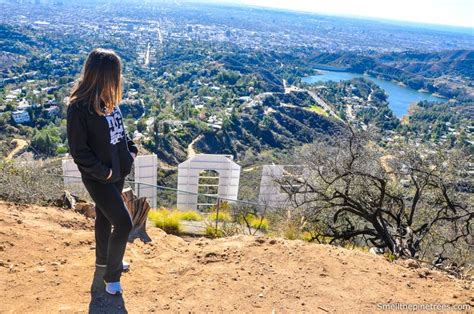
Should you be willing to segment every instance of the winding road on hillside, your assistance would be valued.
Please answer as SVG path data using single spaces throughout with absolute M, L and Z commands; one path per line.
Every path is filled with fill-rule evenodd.
M 194 157 L 196 154 L 196 152 L 194 148 L 194 144 L 201 139 L 202 139 L 203 135 L 201 134 L 192 140 L 192 142 L 188 145 L 187 150 L 188 155 L 188 159 Z
M 5 160 L 10 160 L 20 151 L 25 147 L 29 145 L 25 140 L 21 139 L 14 139 L 10 142 L 12 143 L 16 145 L 16 146 L 5 158 Z
M 285 93 L 286 94 L 293 92 L 307 92 L 313 99 L 317 104 L 325 110 L 332 116 L 337 119 L 342 121 L 342 120 L 334 111 L 331 105 L 330 105 L 315 93 L 312 91 L 305 89 L 300 88 L 293 85 L 288 85 L 286 81 L 286 80 L 283 81 L 284 85 Z

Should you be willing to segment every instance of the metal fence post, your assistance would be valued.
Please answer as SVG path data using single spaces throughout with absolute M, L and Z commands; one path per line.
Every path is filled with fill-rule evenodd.
M 218 224 L 219 218 L 220 202 L 220 198 L 217 198 L 216 209 L 216 224 L 215 231 L 217 237 L 218 234 Z

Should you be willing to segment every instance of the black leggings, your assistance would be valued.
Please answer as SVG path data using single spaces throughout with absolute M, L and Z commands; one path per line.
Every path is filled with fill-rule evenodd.
M 123 266 L 122 262 L 129 234 L 133 226 L 132 220 L 121 196 L 121 194 L 124 184 L 124 178 L 115 183 L 102 183 L 88 179 L 82 178 L 83 183 L 96 205 L 95 235 L 96 243 L 96 263 L 107 265 L 103 279 L 107 282 L 116 282 L 120 281 Z M 113 225 L 113 231 L 110 230 Z

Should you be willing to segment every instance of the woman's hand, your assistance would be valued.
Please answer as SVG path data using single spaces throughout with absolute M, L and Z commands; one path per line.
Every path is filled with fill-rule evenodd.
M 131 152 L 130 153 L 130 154 L 134 160 L 135 160 L 135 159 L 137 155 L 135 153 Z

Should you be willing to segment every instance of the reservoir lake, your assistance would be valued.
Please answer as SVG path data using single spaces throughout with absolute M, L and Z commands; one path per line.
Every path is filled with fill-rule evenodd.
M 395 114 L 399 118 L 407 114 L 409 107 L 412 103 L 425 100 L 443 102 L 447 101 L 447 99 L 434 96 L 430 94 L 421 92 L 407 87 L 401 86 L 396 83 L 360 74 L 348 72 L 323 70 L 317 69 L 320 74 L 306 77 L 302 79 L 303 82 L 311 84 L 320 81 L 326 82 L 327 81 L 333 81 L 337 82 L 345 80 L 350 80 L 354 78 L 361 77 L 369 79 L 383 89 L 388 95 L 389 106 Z

